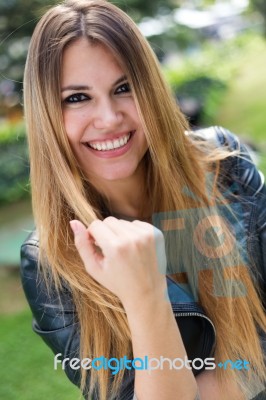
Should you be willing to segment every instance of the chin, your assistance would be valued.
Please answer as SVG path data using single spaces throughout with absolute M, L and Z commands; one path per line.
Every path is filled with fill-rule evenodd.
M 119 174 L 107 174 L 107 175 L 102 177 L 102 180 L 111 182 L 122 181 L 129 179 L 134 174 L 127 174 L 122 172 L 121 170 Z
M 133 176 L 135 172 L 135 170 L 126 170 L 122 167 L 118 170 L 114 171 L 108 170 L 110 171 L 105 171 L 100 174 L 99 172 L 96 174 L 86 174 L 88 177 L 90 182 L 95 185 L 97 186 L 102 183 L 106 182 L 114 182 L 125 181 Z

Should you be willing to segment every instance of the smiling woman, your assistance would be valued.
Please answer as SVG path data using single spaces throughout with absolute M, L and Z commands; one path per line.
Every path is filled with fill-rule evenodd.
M 34 317 L 33 328 L 56 354 L 55 365 L 61 362 L 70 380 L 80 387 L 85 398 L 104 400 L 132 400 L 133 396 L 147 400 L 197 399 L 234 400 L 251 399 L 265 388 L 265 368 L 263 356 L 265 342 L 266 320 L 261 300 L 265 292 L 266 260 L 266 221 L 264 180 L 236 136 L 222 128 L 216 127 L 192 133 L 164 80 L 154 53 L 132 20 L 117 7 L 104 0 L 67 0 L 48 11 L 37 24 L 31 41 L 25 70 L 24 99 L 31 164 L 32 200 L 36 229 L 22 245 L 21 266 L 23 286 Z M 227 360 L 247 360 L 250 368 L 239 370 L 219 368 Z M 163 362 L 163 368 L 138 368 L 137 361 L 150 360 Z M 111 360 L 120 360 L 123 365 L 116 374 L 110 373 Z M 178 361 L 189 367 L 176 368 Z M 78 360 L 87 360 L 85 364 L 78 365 Z M 91 361 L 94 368 L 86 368 Z M 104 365 L 96 364 L 107 359 Z
M 62 73 L 62 99 L 64 124 L 69 142 L 79 164 L 89 180 L 96 189 L 108 193 L 108 188 L 111 184 L 114 190 L 117 181 L 124 181 L 126 186 L 126 180 L 130 178 L 131 185 L 136 181 L 136 190 L 139 182 L 143 157 L 147 150 L 147 143 L 138 114 L 130 87 L 124 72 L 111 51 L 104 45 L 92 43 L 86 38 L 80 38 L 69 45 L 63 54 Z

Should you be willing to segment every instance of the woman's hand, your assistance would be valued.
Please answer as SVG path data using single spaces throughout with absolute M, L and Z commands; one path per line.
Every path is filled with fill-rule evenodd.
M 166 269 L 166 259 L 163 234 L 151 225 L 140 221 L 129 222 L 111 217 L 107 217 L 104 221 L 96 220 L 87 229 L 78 221 L 71 221 L 71 226 L 75 235 L 75 244 L 87 271 L 92 277 L 119 297 L 125 309 L 131 334 L 133 354 L 134 358 L 138 359 L 162 357 L 172 359 L 179 357 L 183 359 L 186 355 L 184 345 L 169 302 L 166 295 L 167 291 L 165 275 Z M 161 400 L 178 399 L 190 400 L 195 398 L 197 387 L 192 371 L 187 369 L 179 370 L 165 368 L 153 370 L 135 370 L 135 391 L 137 398 L 148 400 Z
M 93 221 L 87 229 L 81 222 L 75 220 L 70 223 L 75 236 L 75 245 L 84 263 L 87 272 L 97 281 L 118 296 L 125 308 L 138 305 L 142 303 L 145 297 L 154 296 L 163 298 L 166 293 L 166 282 L 165 278 L 166 268 L 166 259 L 163 234 L 158 229 L 147 223 L 139 221 L 127 222 L 129 221 L 119 220 L 113 217 L 109 217 L 102 221 L 98 220 Z

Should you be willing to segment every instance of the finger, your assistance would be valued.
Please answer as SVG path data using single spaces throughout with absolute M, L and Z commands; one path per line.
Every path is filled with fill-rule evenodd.
M 101 249 L 103 254 L 105 255 L 108 250 L 108 249 L 112 248 L 115 244 L 117 244 L 118 239 L 117 235 L 108 225 L 104 223 L 104 221 L 99 220 L 95 220 L 89 225 L 88 230 L 89 234 L 94 238 L 94 240 Z
M 159 272 L 163 274 L 166 274 L 167 265 L 167 261 L 165 249 L 165 243 L 164 236 L 161 230 L 160 230 L 156 227 L 146 222 L 135 220 L 137 221 L 133 221 L 133 224 L 144 230 L 151 232 L 152 229 L 152 233 L 154 240 L 154 247 L 155 245 L 157 263 Z
M 135 229 L 137 228 L 130 222 L 122 219 L 117 219 L 113 217 L 107 217 L 103 222 L 119 237 L 121 238 L 121 234 L 123 238 L 131 238 L 133 233 L 139 233 L 139 228 Z
M 132 220 L 132 224 L 134 224 L 134 225 L 139 227 L 143 229 L 146 228 L 144 229 L 149 229 L 149 230 L 154 228 L 155 227 L 151 224 L 150 223 L 138 220 L 134 220 L 133 222 Z
M 143 230 L 145 230 L 152 233 L 154 236 L 155 240 L 163 240 L 163 238 L 164 236 L 162 231 L 155 226 L 149 223 L 137 220 L 135 220 L 131 223 L 135 226 Z
M 93 261 L 96 257 L 95 256 L 94 240 L 90 237 L 88 232 L 86 228 L 81 222 L 77 220 L 72 220 L 74 221 L 70 221 L 70 225 L 74 234 L 74 239 L 75 245 L 86 268 L 88 270 Z
M 156 254 L 156 259 L 158 267 L 159 272 L 163 274 L 166 274 L 167 262 L 165 250 L 165 244 L 163 232 L 151 224 L 149 223 L 138 220 L 134 220 L 134 221 L 130 223 L 132 232 L 133 232 L 139 236 L 145 232 L 152 236 L 154 241 L 154 246 Z

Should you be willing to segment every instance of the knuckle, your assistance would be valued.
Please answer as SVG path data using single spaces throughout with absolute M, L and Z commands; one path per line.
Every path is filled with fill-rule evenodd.
M 103 222 L 100 220 L 96 219 L 94 220 L 90 223 L 89 228 L 97 226 L 101 224 Z
M 76 248 L 80 249 L 82 247 L 83 239 L 80 235 L 76 235 L 78 236 L 75 236 L 74 241 Z
M 108 224 L 111 223 L 112 223 L 117 220 L 116 218 L 112 216 L 110 216 L 106 217 L 103 221 L 103 222 Z
M 134 239 L 134 241 L 132 241 L 132 244 L 135 248 L 140 250 L 149 246 L 154 242 L 152 233 L 147 232 L 145 232 L 143 233 Z
M 129 249 L 129 245 L 128 243 L 124 241 L 119 241 L 121 242 L 116 242 L 112 247 L 112 255 L 115 257 L 126 255 Z

